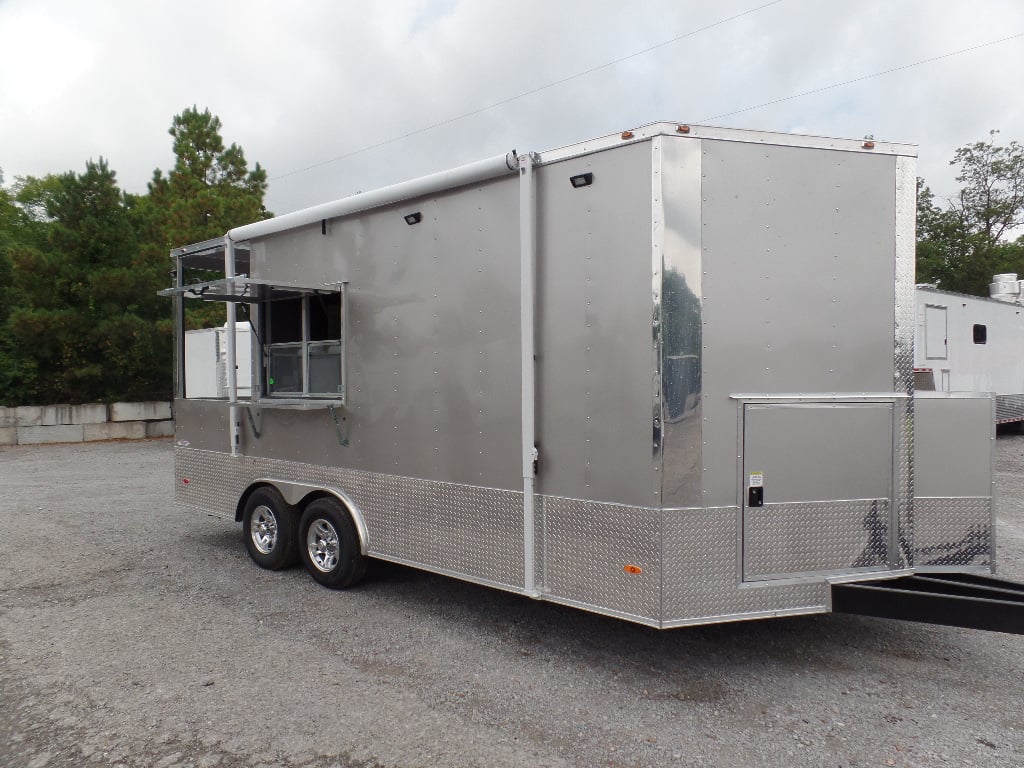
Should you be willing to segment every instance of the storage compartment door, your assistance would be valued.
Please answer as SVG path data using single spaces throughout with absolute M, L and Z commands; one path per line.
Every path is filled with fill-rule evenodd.
M 993 503 L 993 454 L 995 439 L 994 401 L 989 393 L 959 393 L 953 397 L 935 393 L 919 393 L 915 396 L 913 565 L 948 570 L 967 568 L 990 569 L 995 557 Z
M 889 560 L 889 533 L 891 529 L 893 460 L 893 403 L 862 403 L 745 404 L 743 414 L 743 443 L 742 568 L 744 581 L 752 581 L 887 569 Z

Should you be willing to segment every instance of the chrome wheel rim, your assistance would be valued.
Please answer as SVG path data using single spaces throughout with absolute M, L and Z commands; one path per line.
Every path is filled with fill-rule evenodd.
M 253 544 L 259 553 L 269 555 L 276 545 L 278 537 L 278 525 L 276 517 L 271 509 L 265 505 L 260 505 L 253 512 L 250 524 L 250 534 Z
M 332 524 L 327 520 L 321 518 L 313 521 L 308 530 L 306 540 L 309 558 L 314 567 L 320 572 L 329 573 L 339 564 L 339 538 L 336 530 Z

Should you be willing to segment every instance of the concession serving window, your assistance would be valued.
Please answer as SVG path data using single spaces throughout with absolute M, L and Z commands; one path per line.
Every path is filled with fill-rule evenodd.
M 347 294 L 345 282 L 315 285 L 304 285 L 239 276 L 175 286 L 163 291 L 162 295 L 205 301 L 230 302 L 243 307 L 244 319 L 237 323 L 239 332 L 249 325 L 252 340 L 249 348 L 236 351 L 235 368 L 243 357 L 252 356 L 252 401 L 263 407 L 309 407 L 317 405 L 343 405 L 345 401 L 345 345 Z M 183 308 L 177 313 L 179 345 L 179 396 L 189 397 L 186 363 L 184 316 Z

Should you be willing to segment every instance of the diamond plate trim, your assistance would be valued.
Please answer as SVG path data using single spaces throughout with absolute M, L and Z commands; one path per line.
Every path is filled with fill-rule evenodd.
M 916 520 L 914 557 L 916 565 L 924 567 L 991 566 L 993 553 L 992 508 L 992 497 L 955 497 L 949 498 L 929 497 L 915 499 Z
M 542 500 L 542 524 L 545 557 L 539 580 L 543 595 L 577 604 L 657 620 L 661 618 L 661 513 L 659 509 L 633 507 L 545 496 Z M 628 573 L 625 566 L 638 566 L 641 573 Z
M 191 479 L 187 486 L 179 482 L 177 500 L 188 509 L 233 518 L 238 499 L 248 486 L 258 478 L 269 477 L 344 490 L 362 514 L 368 534 L 368 554 L 395 559 L 521 590 L 523 582 L 522 493 L 424 480 L 333 467 L 255 457 L 231 458 L 228 454 L 175 447 L 176 476 Z
M 234 520 L 235 511 L 239 498 L 251 482 L 252 474 L 250 458 L 244 457 L 231 458 L 229 454 L 185 448 L 176 445 L 174 454 L 175 490 L 175 500 L 177 504 L 188 510 Z
M 701 623 L 702 619 L 720 621 L 726 616 L 730 620 L 744 616 L 825 611 L 828 599 L 828 587 L 825 581 L 801 583 L 741 585 L 738 570 L 739 559 L 737 529 L 740 512 L 738 507 L 668 510 L 664 511 L 664 556 L 663 621 L 667 624 Z
M 1007 394 L 1005 395 L 996 395 L 996 418 L 997 422 L 1019 421 L 1024 420 L 1024 394 Z
M 744 581 L 768 579 L 790 575 L 884 567 L 888 562 L 889 532 L 889 504 L 887 499 L 828 502 L 767 504 L 762 507 L 744 508 Z
M 896 486 L 894 490 L 896 524 L 891 532 L 890 545 L 890 566 L 900 568 L 913 564 L 914 520 L 914 471 L 913 464 L 914 442 L 914 346 L 916 301 L 915 294 L 916 158 L 899 156 L 896 160 L 894 276 L 895 280 L 894 353 L 894 392 L 907 394 L 908 398 L 903 403 L 903 419 L 897 413 L 894 452 Z
M 827 611 L 828 587 L 824 581 L 741 584 L 738 571 L 738 507 L 662 510 L 538 496 L 537 571 L 544 598 L 651 624 L 686 624 L 763 615 Z M 341 489 L 359 506 L 367 525 L 370 554 L 521 591 L 522 575 L 522 496 L 514 492 L 442 483 L 300 463 L 249 457 L 232 458 L 226 453 L 176 447 L 177 501 L 186 508 L 232 519 L 238 498 L 253 480 L 267 476 Z M 639 565 L 641 574 L 627 574 L 624 565 Z M 179 482 L 183 476 L 191 480 L 187 486 Z

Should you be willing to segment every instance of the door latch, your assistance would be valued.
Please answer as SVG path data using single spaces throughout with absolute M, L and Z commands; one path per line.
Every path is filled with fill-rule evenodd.
M 748 494 L 747 507 L 763 507 L 763 487 L 759 486 L 753 486 L 748 488 Z

